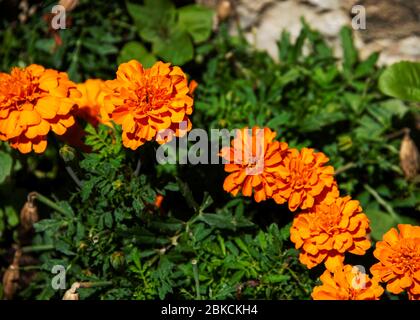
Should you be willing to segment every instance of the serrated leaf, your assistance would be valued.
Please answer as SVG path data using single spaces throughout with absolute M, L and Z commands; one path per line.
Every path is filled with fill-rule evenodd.
M 140 43 L 136 41 L 132 41 L 125 44 L 121 50 L 117 60 L 119 64 L 130 61 L 130 60 L 134 59 L 138 61 L 146 68 L 151 67 L 157 60 L 155 56 L 147 51 L 147 49 Z
M 198 5 L 193 4 L 182 7 L 178 10 L 178 14 L 179 22 L 182 26 L 190 35 L 195 43 L 199 43 L 204 41 L 208 39 L 210 35 L 212 30 L 213 18 L 213 12 L 211 9 Z
M 0 151 L 0 184 L 4 182 L 7 177 L 11 174 L 13 161 L 12 157 L 8 154 L 2 151 Z
M 384 94 L 404 100 L 420 102 L 420 62 L 410 62 L 404 61 L 392 65 L 385 70 L 381 75 L 379 81 L 379 88 Z
M 152 46 L 153 50 L 152 49 L 153 53 L 159 56 L 167 62 L 170 62 L 175 65 L 182 65 L 188 61 L 192 60 L 194 51 L 193 45 L 189 36 L 186 31 L 179 29 L 172 29 L 168 37 L 154 41 Z
M 384 234 L 393 227 L 397 227 L 397 221 L 391 216 L 385 212 L 378 210 L 370 209 L 365 211 L 370 221 L 371 235 L 376 240 L 381 240 L 383 235 Z

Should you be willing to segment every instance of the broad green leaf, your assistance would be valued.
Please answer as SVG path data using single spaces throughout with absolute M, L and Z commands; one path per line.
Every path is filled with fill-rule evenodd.
M 212 30 L 213 18 L 213 12 L 211 9 L 198 5 L 192 5 L 184 6 L 178 10 L 178 16 L 180 25 L 190 34 L 193 39 L 194 43 L 199 43 L 204 41 L 208 39 L 210 35 Z
M 213 214 L 202 214 L 204 215 L 200 216 L 200 220 L 206 223 L 212 227 L 223 229 L 229 229 L 234 230 L 235 226 L 233 222 L 233 219 L 231 215 Z
M 348 27 L 343 27 L 340 32 L 341 41 L 343 49 L 343 67 L 344 71 L 348 74 L 350 74 L 358 59 L 358 54 L 353 42 L 352 34 L 352 30 Z
M 383 72 L 379 80 L 379 88 L 384 94 L 404 100 L 420 102 L 420 63 L 403 61 L 392 65 Z
M 12 157 L 8 154 L 2 151 L 0 151 L 0 184 L 4 182 L 5 180 L 11 173 L 13 161 L 12 162 Z
M 387 213 L 379 210 L 371 209 L 370 210 L 366 210 L 366 214 L 368 217 L 370 221 L 371 234 L 374 239 L 377 240 L 381 240 L 383 235 L 384 234 L 390 229 L 393 227 L 396 227 L 397 223 L 394 218 Z
M 118 64 L 129 61 L 134 59 L 142 63 L 143 66 L 147 68 L 151 67 L 157 60 L 155 56 L 147 51 L 147 50 L 140 42 L 132 41 L 125 44 L 121 50 L 118 59 Z
M 169 11 L 173 11 L 175 8 L 170 0 L 146 0 L 143 6 L 129 2 L 126 3 L 127 9 L 128 12 L 135 22 L 138 29 L 141 30 L 144 28 L 149 28 L 152 26 L 160 27 L 162 23 L 166 22 L 162 19 L 167 15 Z

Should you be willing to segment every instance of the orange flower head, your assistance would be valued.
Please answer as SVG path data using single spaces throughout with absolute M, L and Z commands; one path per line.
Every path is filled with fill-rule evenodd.
M 383 293 L 383 289 L 375 278 L 371 279 L 356 266 L 346 265 L 337 269 L 332 273 L 328 270 L 324 271 L 320 278 L 322 285 L 317 286 L 313 289 L 312 296 L 313 300 L 378 300 Z
M 132 60 L 119 66 L 116 79 L 105 82 L 112 93 L 105 97 L 105 109 L 115 123 L 122 125 L 123 133 L 122 137 L 124 146 L 135 150 L 146 142 L 154 139 L 160 143 L 166 143 L 173 135 L 166 138 L 161 137 L 169 131 L 173 132 L 175 136 L 181 136 L 191 129 L 191 123 L 188 117 L 193 112 L 193 101 L 186 76 L 179 67 L 170 65 L 169 63 L 157 62 L 149 69 L 145 69 L 137 60 Z
M 46 69 L 39 65 L 33 64 L 25 68 L 13 68 L 10 74 L 0 73 L 0 140 L 9 142 L 12 147 L 25 154 L 34 150 L 37 154 L 45 151 L 47 144 L 47 135 L 51 130 L 58 135 L 62 135 L 76 122 L 71 112 L 75 105 L 73 99 L 81 95 L 75 84 L 69 80 L 67 74 L 50 69 Z
M 282 161 L 287 151 L 288 145 L 283 142 L 273 141 L 277 134 L 268 128 L 261 129 L 255 126 L 251 129 L 245 128 L 237 131 L 236 137 L 231 141 L 231 147 L 226 147 L 221 150 L 220 154 L 227 162 L 225 165 L 225 171 L 230 173 L 226 178 L 223 185 L 224 190 L 235 196 L 240 190 L 244 196 L 251 196 L 254 189 L 254 197 L 257 202 L 271 198 L 276 187 L 276 180 L 278 176 L 286 174 L 280 170 Z
M 77 84 L 77 88 L 81 93 L 81 97 L 74 100 L 78 105 L 78 109 L 76 115 L 93 125 L 96 126 L 100 123 L 110 125 L 110 120 L 108 115 L 104 107 L 104 99 L 107 94 L 109 94 L 109 91 L 105 85 L 105 81 L 98 79 L 89 79 L 83 83 Z
M 420 300 L 420 226 L 414 226 L 407 224 L 398 224 L 399 233 L 395 228 L 390 229 L 383 237 L 383 241 L 377 241 L 374 256 L 380 261 L 372 266 L 370 270 L 373 276 L 377 277 L 379 281 L 387 283 L 387 290 L 394 294 L 398 294 L 404 291 L 407 291 L 410 299 L 415 300 Z
M 163 200 L 164 200 L 164 196 L 160 194 L 157 194 L 155 198 L 155 200 L 154 204 L 157 208 L 161 208 Z
M 288 201 L 289 210 L 296 211 L 299 207 L 302 209 L 307 209 L 312 207 L 317 203 L 324 201 L 331 203 L 338 195 L 338 190 L 334 182 L 334 170 L 332 166 L 324 166 L 329 160 L 322 152 L 315 153 L 313 149 L 303 148 L 300 152 L 296 149 L 289 149 L 287 156 L 284 160 L 284 167 L 282 170 L 289 173 L 286 177 L 280 177 L 277 182 L 277 190 L 273 197 L 278 204 Z
M 363 212 L 357 200 L 351 200 L 350 196 L 336 198 L 334 202 L 330 204 L 322 203 L 313 207 L 307 211 L 303 211 L 295 217 L 290 231 L 291 235 L 290 239 L 295 245 L 296 249 L 302 249 L 299 258 L 302 263 L 311 268 L 323 262 L 328 270 L 333 271 L 337 268 L 343 265 L 345 251 L 362 256 L 370 248 L 371 244 L 366 235 L 370 232 L 368 218 Z

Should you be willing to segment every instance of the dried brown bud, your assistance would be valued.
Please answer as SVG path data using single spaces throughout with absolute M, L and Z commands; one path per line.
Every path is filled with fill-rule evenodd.
M 222 0 L 224 1 L 220 1 L 217 7 L 217 16 L 220 22 L 226 19 L 231 15 L 232 7 L 230 1 L 226 0 Z
M 70 289 L 66 291 L 62 299 L 63 300 L 79 300 L 79 295 L 77 292 L 77 291 L 80 287 L 80 283 L 78 282 L 74 282 L 76 283 L 73 283 Z
M 33 201 L 29 200 L 24 204 L 24 205 L 20 213 L 20 220 L 23 231 L 26 232 L 32 229 L 34 223 L 36 223 L 39 219 L 38 211 L 37 207 Z
M 415 143 L 411 138 L 409 132 L 411 130 L 407 129 L 401 143 L 400 152 L 400 165 L 402 169 L 407 180 L 412 179 L 416 176 L 419 168 L 419 163 L 420 159 L 419 152 Z
M 15 253 L 15 255 L 12 263 L 5 272 L 3 276 L 3 294 L 5 299 L 8 300 L 14 299 L 13 298 L 18 288 L 20 276 L 19 267 L 19 260 L 21 255 L 21 251 L 18 249 Z
M 77 0 L 60 0 L 58 4 L 63 6 L 64 7 L 66 11 L 70 12 L 71 11 L 77 6 L 79 1 Z

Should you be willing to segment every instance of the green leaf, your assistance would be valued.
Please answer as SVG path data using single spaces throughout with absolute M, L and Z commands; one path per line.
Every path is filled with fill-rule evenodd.
M 104 215 L 104 221 L 105 225 L 107 228 L 111 228 L 113 223 L 113 217 L 111 213 L 110 212 L 106 212 Z
M 262 282 L 273 283 L 278 283 L 285 282 L 291 279 L 289 275 L 273 274 L 269 274 L 269 275 L 264 276 L 262 280 L 264 281 Z
M 385 94 L 397 98 L 410 101 L 415 101 L 420 102 L 420 63 L 416 62 L 408 62 L 404 61 L 392 65 L 385 70 L 380 77 L 379 82 L 379 89 Z
M 146 0 L 143 6 L 136 4 L 128 2 L 126 3 L 128 12 L 135 22 L 138 29 L 141 30 L 145 28 L 157 27 L 158 29 L 162 23 L 169 22 L 164 19 L 167 16 L 168 12 L 173 11 L 175 7 L 171 1 L 167 0 Z
M 147 50 L 140 42 L 132 41 L 125 44 L 121 50 L 117 60 L 119 65 L 120 64 L 134 59 L 140 62 L 144 67 L 148 68 L 152 66 L 157 60 L 155 56 L 147 51 Z
M 359 64 L 356 68 L 354 76 L 357 78 L 364 77 L 374 72 L 376 63 L 377 63 L 380 54 L 375 52 L 370 55 L 367 59 Z
M 170 33 L 167 38 L 163 39 L 153 42 L 153 53 L 159 55 L 162 59 L 175 65 L 182 65 L 187 62 L 193 59 L 193 54 L 194 52 L 193 45 L 186 31 L 184 31 L 178 28 L 179 29 L 172 29 Z
M 12 158 L 10 155 L 2 151 L 0 151 L 0 184 L 4 182 L 7 177 L 11 174 L 12 168 L 12 162 L 13 164 Z
M 198 5 L 193 4 L 193 5 L 184 6 L 178 10 L 179 23 L 191 36 L 194 42 L 195 43 L 199 43 L 204 41 L 208 39 L 211 34 L 213 21 L 213 12 L 211 9 Z

